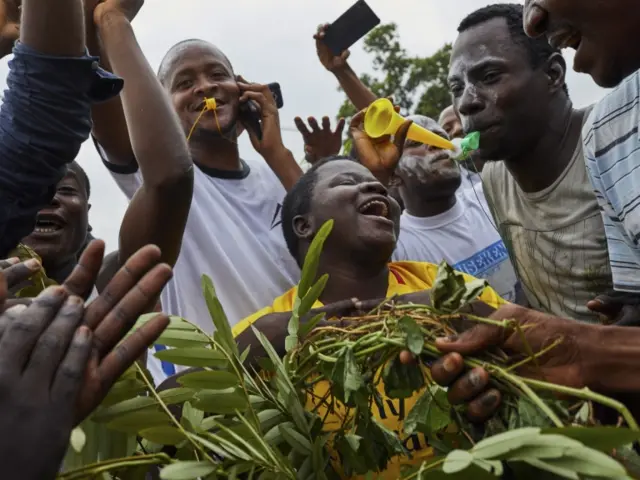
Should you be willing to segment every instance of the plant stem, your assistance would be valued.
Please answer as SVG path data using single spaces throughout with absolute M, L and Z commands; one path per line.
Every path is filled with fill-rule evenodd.
M 585 400 L 592 401 L 611 408 L 617 411 L 624 419 L 630 429 L 636 431 L 640 431 L 637 423 L 633 416 L 625 405 L 618 401 L 592 391 L 587 388 L 579 389 L 553 384 L 537 380 L 526 378 L 522 378 L 522 382 L 542 390 L 552 391 L 558 393 L 570 395 Z
M 160 464 L 165 464 L 173 462 L 166 453 L 156 453 L 158 454 L 138 455 L 122 458 L 108 460 L 91 464 L 72 470 L 60 474 L 58 478 L 61 480 L 70 480 L 78 478 L 85 478 L 89 475 L 92 475 L 113 469 L 121 468 L 129 466 L 134 466 Z
M 148 389 L 162 408 L 184 437 L 188 439 L 193 446 L 202 453 L 204 458 L 212 464 L 218 464 L 208 454 L 205 449 L 198 444 L 189 436 L 184 428 L 178 420 L 173 415 L 162 399 L 158 394 L 153 386 L 140 367 L 137 362 L 135 364 L 138 371 L 142 377 Z

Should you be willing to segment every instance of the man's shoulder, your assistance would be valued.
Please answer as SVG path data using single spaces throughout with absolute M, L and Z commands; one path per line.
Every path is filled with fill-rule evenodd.
M 621 137 L 638 134 L 638 122 L 640 118 L 640 71 L 636 71 L 594 105 L 584 125 L 582 134 L 584 144 L 596 149 L 603 147 L 602 142 L 617 142 Z

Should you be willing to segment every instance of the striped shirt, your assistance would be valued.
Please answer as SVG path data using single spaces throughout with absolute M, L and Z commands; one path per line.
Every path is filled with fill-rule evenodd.
M 629 77 L 595 106 L 582 132 L 586 165 L 603 215 L 615 290 L 640 293 L 640 247 L 638 243 L 640 239 L 640 137 L 638 129 L 640 122 L 640 70 Z

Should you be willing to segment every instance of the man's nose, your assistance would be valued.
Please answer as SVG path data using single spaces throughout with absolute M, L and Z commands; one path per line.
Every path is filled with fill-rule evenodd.
M 196 84 L 194 91 L 196 95 L 201 96 L 208 97 L 213 96 L 214 92 L 218 89 L 218 82 L 213 82 L 207 79 L 203 79 Z
M 472 84 L 468 86 L 466 86 L 462 95 L 459 100 L 457 109 L 460 116 L 471 116 L 483 110 L 483 104 L 477 93 L 475 88 Z
M 361 184 L 361 188 L 362 192 L 367 193 L 375 193 L 385 195 L 388 193 L 387 188 L 381 183 L 377 181 L 364 182 L 366 183 Z

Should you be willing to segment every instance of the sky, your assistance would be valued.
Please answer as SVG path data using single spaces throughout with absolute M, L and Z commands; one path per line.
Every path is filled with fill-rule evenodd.
M 284 143 L 298 159 L 303 157 L 303 142 L 293 123 L 294 116 L 335 116 L 344 98 L 333 77 L 317 61 L 313 36 L 318 24 L 331 22 L 351 6 L 354 0 L 236 0 L 229 2 L 206 0 L 148 0 L 133 23 L 137 38 L 150 63 L 155 70 L 167 50 L 178 41 L 190 38 L 201 38 L 212 42 L 222 49 L 231 60 L 236 71 L 250 81 L 263 83 L 280 82 L 285 106 L 280 112 Z M 444 44 L 455 40 L 458 23 L 468 13 L 487 4 L 489 0 L 456 0 L 449 2 L 437 0 L 367 0 L 383 23 L 396 22 L 402 45 L 412 55 L 429 56 Z M 119 226 L 128 202 L 103 166 L 90 141 L 83 145 L 77 160 L 87 172 L 91 182 L 92 192 L 90 218 L 94 236 L 106 240 L 108 252 L 117 248 Z M 590 78 L 570 71 L 567 78 L 571 96 L 576 107 L 584 107 L 598 100 L 606 92 L 594 84 Z M 372 72 L 370 58 L 363 52 L 361 40 L 351 50 L 350 63 L 358 73 Z M 244 134 L 239 142 L 241 157 L 260 159 Z M 5 59 L 0 65 L 0 78 L 5 79 L 8 70 Z M 572 65 L 572 55 L 566 55 L 568 66 Z

